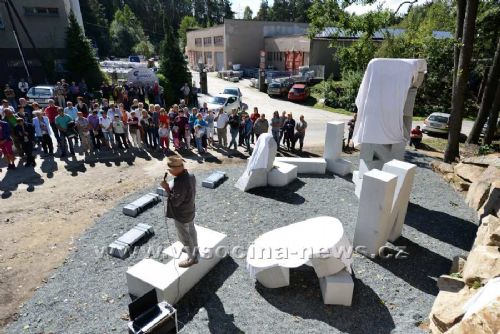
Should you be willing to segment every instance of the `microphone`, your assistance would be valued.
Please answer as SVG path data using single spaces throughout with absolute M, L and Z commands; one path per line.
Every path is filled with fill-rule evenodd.
M 165 181 L 167 181 L 168 173 L 167 171 L 164 175 L 163 181 L 167 182 Z

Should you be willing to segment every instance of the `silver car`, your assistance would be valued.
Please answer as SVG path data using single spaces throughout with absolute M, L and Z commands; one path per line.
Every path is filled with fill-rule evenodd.
M 51 99 L 55 99 L 55 87 L 53 86 L 34 86 L 29 89 L 27 93 L 27 98 L 32 102 L 36 102 L 42 107 L 44 107 L 48 105 L 48 101 Z
M 449 120 L 450 114 L 435 112 L 428 116 L 424 121 L 424 125 L 422 131 L 425 133 L 432 133 L 447 134 L 449 130 Z

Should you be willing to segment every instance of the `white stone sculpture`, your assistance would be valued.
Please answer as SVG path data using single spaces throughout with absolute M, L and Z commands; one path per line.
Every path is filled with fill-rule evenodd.
M 365 174 L 362 180 L 363 184 L 360 195 L 360 200 L 356 225 L 353 243 L 356 248 L 374 256 L 377 256 L 382 246 L 384 246 L 387 240 L 394 241 L 401 235 L 405 218 L 414 177 L 416 170 L 416 166 L 412 164 L 396 160 L 392 160 L 384 165 L 382 171 L 377 169 L 373 169 Z
M 354 283 L 352 277 L 346 270 L 342 270 L 334 275 L 323 277 L 319 279 L 322 296 L 325 304 L 333 304 L 338 305 L 351 306 L 354 287 Z
M 372 169 L 381 169 L 383 164 L 393 159 L 404 160 L 405 145 L 409 139 L 411 129 L 414 104 L 418 87 L 422 84 L 427 68 L 426 60 L 422 59 L 373 59 L 369 64 L 363 78 L 356 100 L 356 105 L 358 109 L 358 114 L 353 136 L 355 146 L 361 144 L 359 172 L 353 172 L 353 181 L 356 185 L 356 193 L 359 197 L 363 174 Z
M 274 162 L 277 150 L 277 146 L 276 142 L 270 133 L 266 133 L 259 136 L 252 154 L 249 159 L 247 166 L 244 172 L 238 180 L 235 186 L 242 191 L 247 191 L 254 188 L 267 186 L 268 178 L 268 173 L 273 167 Z
M 187 258 L 187 254 L 182 252 L 183 245 L 177 241 L 163 252 L 171 260 L 165 264 L 151 259 L 145 259 L 128 269 L 126 275 L 129 294 L 139 297 L 152 289 L 156 290 L 157 296 L 159 301 L 166 301 L 171 304 L 175 304 L 223 258 L 227 255 L 226 235 L 197 225 L 196 226 L 200 256 L 198 264 L 192 266 L 187 268 L 181 268 L 177 265 Z
M 326 167 L 328 171 L 337 174 L 341 176 L 345 176 L 352 173 L 352 163 L 349 161 L 341 158 L 342 148 L 343 144 L 344 130 L 344 122 L 336 121 L 332 121 L 327 123 L 325 136 L 324 153 L 323 157 L 326 161 L 327 165 Z

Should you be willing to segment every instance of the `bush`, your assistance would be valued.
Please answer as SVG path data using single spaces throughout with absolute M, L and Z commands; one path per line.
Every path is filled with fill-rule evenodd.
M 331 78 L 318 84 L 313 88 L 313 92 L 325 100 L 325 105 L 335 108 L 342 108 L 349 111 L 354 112 L 356 111 L 355 100 L 360 85 L 363 77 L 363 73 L 358 71 L 347 71 L 342 74 L 342 81 L 335 81 Z

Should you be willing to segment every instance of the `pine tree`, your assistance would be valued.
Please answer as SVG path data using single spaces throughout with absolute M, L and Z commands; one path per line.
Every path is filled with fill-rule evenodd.
M 104 57 L 108 55 L 110 50 L 110 39 L 109 22 L 106 17 L 105 9 L 98 0 L 81 0 L 80 3 L 82 15 L 84 23 L 85 31 L 86 36 L 95 41 L 99 51 L 99 55 Z
M 255 18 L 257 20 L 263 21 L 267 21 L 270 20 L 270 15 L 269 11 L 270 11 L 269 5 L 267 0 L 262 0 L 261 3 L 259 10 Z
M 253 13 L 250 7 L 248 6 L 246 6 L 244 10 L 243 17 L 244 20 L 252 20 L 253 16 Z
M 165 38 L 161 44 L 160 63 L 160 68 L 159 72 L 165 77 L 167 83 L 164 83 L 165 99 L 168 106 L 178 101 L 181 95 L 180 88 L 186 83 L 191 84 L 191 75 L 187 67 L 187 63 L 182 52 L 181 52 L 178 41 L 169 23 L 167 23 L 165 28 L 166 32 Z
M 88 38 L 86 38 L 72 11 L 69 18 L 69 25 L 66 32 L 66 69 L 68 72 L 68 80 L 80 81 L 82 78 L 85 79 L 90 89 L 94 89 L 100 86 L 103 79 L 95 53 Z
M 125 5 L 122 10 L 117 10 L 110 28 L 112 50 L 114 55 L 122 57 L 129 56 L 134 47 L 141 41 L 146 39 L 141 23 L 129 6 Z

